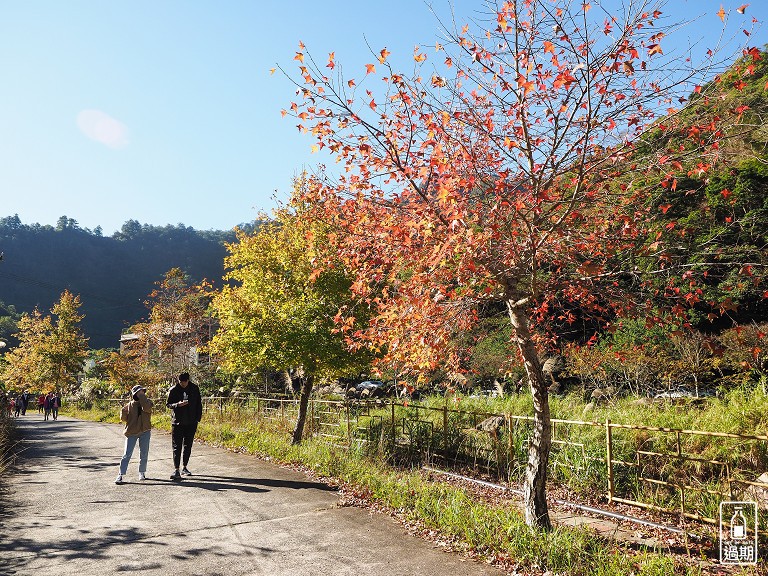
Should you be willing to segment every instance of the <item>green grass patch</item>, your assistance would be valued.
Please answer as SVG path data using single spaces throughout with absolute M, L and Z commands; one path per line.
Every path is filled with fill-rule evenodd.
M 15 439 L 15 431 L 12 418 L 8 414 L 7 409 L 0 411 L 0 479 L 4 478 L 7 474 L 12 462 L 13 447 Z

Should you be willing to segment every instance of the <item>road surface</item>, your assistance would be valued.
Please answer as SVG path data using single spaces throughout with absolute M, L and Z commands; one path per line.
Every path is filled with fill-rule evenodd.
M 149 576 L 189 574 L 210 576 L 267 575 L 414 576 L 501 575 L 495 568 L 442 551 L 430 543 L 409 535 L 394 519 L 362 509 L 339 506 L 339 496 L 334 490 L 295 471 L 276 466 L 253 457 L 195 443 L 189 467 L 194 475 L 179 483 L 170 482 L 171 462 L 170 436 L 153 430 L 147 481 L 138 482 L 138 445 L 123 485 L 114 484 L 123 443 L 122 426 L 59 417 L 59 421 L 44 421 L 39 414 L 29 413 L 17 420 L 21 435 L 19 466 L 11 478 L 0 523 L 0 574 L 39 576 L 100 576 L 136 572 Z

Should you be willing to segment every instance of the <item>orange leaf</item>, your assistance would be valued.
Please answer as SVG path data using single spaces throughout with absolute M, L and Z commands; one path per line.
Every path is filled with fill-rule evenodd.
M 417 62 L 421 62 L 425 61 L 427 57 L 426 54 L 422 53 L 423 54 L 414 54 L 414 60 Z
M 389 54 L 391 53 L 385 48 L 380 51 L 380 55 L 378 58 L 380 62 L 380 63 L 384 64 Z
M 375 65 L 373 64 L 366 64 L 366 74 L 374 73 L 375 71 Z
M 297 52 L 295 58 L 294 56 L 294 60 L 297 60 L 303 63 L 304 57 L 303 53 L 299 52 Z
M 724 22 L 725 18 L 725 12 L 723 6 L 721 5 L 720 9 L 717 13 L 721 20 L 722 21 Z
M 544 41 L 544 53 L 550 52 L 554 54 L 555 52 L 554 45 L 553 43 L 548 41 Z
M 349 79 L 347 83 L 350 88 L 354 87 L 356 85 L 354 79 Z
M 652 44 L 648 46 L 648 55 L 650 56 L 656 54 L 663 54 L 662 47 L 658 44 Z
M 630 74 L 634 73 L 634 68 L 631 62 L 623 62 L 623 69 L 625 73 L 629 75 Z
M 749 5 L 750 4 L 745 4 L 736 9 L 736 11 L 740 14 L 744 14 L 746 9 Z
M 270 74 L 274 74 L 274 73 L 276 69 L 277 68 L 271 68 L 270 70 Z

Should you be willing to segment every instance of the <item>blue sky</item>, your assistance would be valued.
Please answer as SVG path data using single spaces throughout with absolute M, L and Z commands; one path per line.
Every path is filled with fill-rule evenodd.
M 409 69 L 413 45 L 434 45 L 440 27 L 427 4 L 418 0 L 392 0 L 384 3 L 229 0 L 136 0 L 129 2 L 86 0 L 7 0 L 0 5 L 0 188 L 0 216 L 18 214 L 24 223 L 53 224 L 63 214 L 92 229 L 99 225 L 110 235 L 129 219 L 155 225 L 183 223 L 198 229 L 228 229 L 274 207 L 274 197 L 285 199 L 294 174 L 322 159 L 310 154 L 311 138 L 297 132 L 294 120 L 280 116 L 293 97 L 293 86 L 279 74 L 269 74 L 277 64 L 294 71 L 293 57 L 300 39 L 320 61 L 332 50 L 346 70 L 357 70 L 371 60 L 366 43 L 377 51 L 385 47 Z M 752 0 L 743 17 L 734 12 L 743 1 L 671 0 L 663 11 L 675 19 L 702 17 L 678 35 L 681 40 L 702 38 L 708 46 L 722 25 L 715 13 L 723 6 L 735 35 L 750 16 L 766 21 L 768 2 Z M 459 22 L 465 22 L 483 3 L 457 0 L 452 5 Z M 432 9 L 444 19 L 450 19 L 451 4 L 446 0 L 432 0 Z M 751 43 L 760 47 L 768 41 L 764 27 Z

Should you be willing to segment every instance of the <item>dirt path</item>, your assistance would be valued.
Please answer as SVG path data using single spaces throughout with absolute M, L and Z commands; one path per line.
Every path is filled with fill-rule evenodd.
M 19 471 L 10 480 L 9 509 L 0 520 L 0 574 L 40 576 L 103 575 L 135 571 L 146 575 L 195 574 L 210 576 L 265 575 L 383 575 L 501 575 L 496 569 L 446 553 L 407 533 L 392 518 L 355 508 L 338 507 L 338 495 L 331 489 L 300 474 L 253 458 L 196 443 L 189 467 L 195 475 L 178 484 L 171 482 L 170 438 L 167 434 L 153 431 L 147 482 L 137 482 L 138 446 L 124 485 L 114 485 L 123 439 L 121 426 L 63 418 L 46 422 L 37 413 L 18 418 L 22 439 Z

